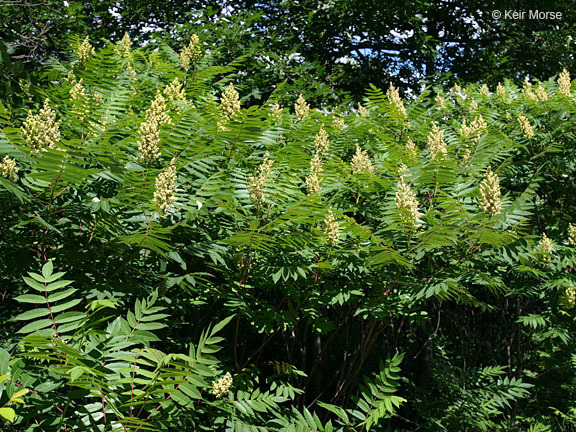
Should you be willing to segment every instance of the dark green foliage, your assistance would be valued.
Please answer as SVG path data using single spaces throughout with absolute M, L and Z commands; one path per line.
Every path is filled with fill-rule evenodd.
M 93 57 L 81 62 L 77 52 L 51 66 L 46 79 L 30 93 L 38 96 L 30 107 L 16 103 L 1 110 L 0 161 L 13 160 L 18 170 L 14 178 L 0 177 L 0 278 L 4 291 L 0 313 L 9 319 L 1 328 L 4 341 L 0 359 L 1 405 L 17 413 L 10 428 L 47 431 L 204 430 L 350 431 L 371 430 L 564 430 L 574 425 L 574 317 L 570 294 L 576 256 L 568 238 L 569 223 L 574 223 L 574 99 L 560 93 L 554 79 L 541 84 L 547 96 L 536 102 L 507 80 L 503 96 L 474 84 L 462 89 L 426 89 L 410 102 L 395 101 L 391 94 L 373 85 L 362 102 L 367 112 L 349 104 L 334 108 L 313 104 L 309 116 L 299 121 L 291 108 L 301 89 L 285 86 L 260 105 L 250 105 L 252 90 L 237 84 L 242 107 L 228 122 L 220 105 L 222 92 L 242 70 L 241 62 L 218 66 L 217 51 L 207 53 L 186 72 L 180 66 L 179 48 L 160 43 L 120 55 L 115 44 L 103 42 Z M 165 100 L 169 120 L 159 125 L 157 160 L 142 162 L 142 123 L 152 124 L 151 103 L 177 77 L 187 99 Z M 46 97 L 56 112 L 61 138 L 45 151 L 32 152 L 23 129 L 29 116 L 38 113 Z M 500 212 L 483 213 L 481 189 L 489 166 L 500 180 Z M 323 127 L 328 135 L 329 147 L 321 152 L 320 192 L 309 194 L 306 182 L 316 150 L 315 138 Z M 373 169 L 359 172 L 350 164 L 358 158 L 357 146 L 366 151 Z M 177 175 L 174 191 L 159 186 L 173 159 Z M 444 153 L 428 143 L 437 125 L 443 131 Z M 257 177 L 266 156 L 273 161 L 259 194 Z M 524 114 L 535 130 L 528 138 L 517 119 Z M 486 122 L 474 136 L 462 132 L 467 124 Z M 16 386 L 30 390 L 21 402 L 13 400 Z M 215 391 L 227 381 L 227 372 L 234 378 L 228 393 Z M 546 251 L 541 240 L 544 233 L 553 241 L 553 251 Z M 173 204 L 162 210 L 161 196 Z M 75 50 L 84 38 L 73 38 Z

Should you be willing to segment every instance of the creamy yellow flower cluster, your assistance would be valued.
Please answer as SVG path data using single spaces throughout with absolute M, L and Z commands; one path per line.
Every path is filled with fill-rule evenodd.
M 159 173 L 155 183 L 154 202 L 163 213 L 167 213 L 172 207 L 177 200 L 175 193 L 177 178 L 177 173 L 174 158 L 171 162 L 166 170 Z
M 73 85 L 69 92 L 71 99 L 73 103 L 72 112 L 81 122 L 87 117 L 90 111 L 90 102 L 102 103 L 102 94 L 96 94 L 91 97 L 83 85 L 83 79 L 76 81 L 74 77 L 71 77 L 71 82 Z
M 16 161 L 12 158 L 7 155 L 5 155 L 0 162 L 0 175 L 12 181 L 16 181 L 16 174 L 18 173 L 18 169 L 16 166 Z
M 126 32 L 120 42 L 116 45 L 115 50 L 116 54 L 120 55 L 119 56 L 127 58 L 130 57 L 132 42 L 128 34 Z
M 321 158 L 318 152 L 316 152 L 310 163 L 310 173 L 306 179 L 306 183 L 308 195 L 312 195 L 320 191 L 322 179 L 323 165 Z
M 76 52 L 77 55 L 80 63 L 83 63 L 95 55 L 95 49 L 91 44 L 89 40 L 89 39 L 88 35 L 79 46 Z
M 482 211 L 492 216 L 495 215 L 500 214 L 502 205 L 501 200 L 501 191 L 499 183 L 499 178 L 497 174 L 493 173 L 490 165 L 487 169 L 485 177 L 481 183 L 480 188 L 481 197 L 480 200 L 480 207 Z
M 397 110 L 402 116 L 406 116 L 406 112 L 403 101 L 402 100 L 399 93 L 399 90 L 396 88 L 391 84 L 388 90 L 387 91 L 387 96 L 389 101 L 394 105 Z
M 351 164 L 352 172 L 353 174 L 372 173 L 374 170 L 372 163 L 367 151 L 362 149 L 357 143 L 356 148 L 356 152 L 352 159 Z
M 189 45 L 185 47 L 182 51 L 180 55 L 181 61 L 182 66 L 185 71 L 189 70 L 192 64 L 197 62 L 203 57 L 203 53 L 199 38 L 196 34 L 193 34 L 190 39 Z
M 213 381 L 213 386 L 212 393 L 217 399 L 221 398 L 229 393 L 229 390 L 233 383 L 233 379 L 230 373 L 228 372 L 221 378 L 217 381 Z
M 24 139 L 30 148 L 32 154 L 36 154 L 42 151 L 45 151 L 52 148 L 56 148 L 55 144 L 59 141 L 61 137 L 59 129 L 60 122 L 56 120 L 56 112 L 50 107 L 48 98 L 46 99 L 43 107 L 38 114 L 29 114 L 22 127 L 22 134 Z
M 250 198 L 255 205 L 259 208 L 261 207 L 265 200 L 264 192 L 264 188 L 272 171 L 272 164 L 275 162 L 272 160 L 268 160 L 269 156 L 268 152 L 264 155 L 264 159 L 259 167 L 258 172 L 251 176 L 249 180 L 248 187 L 249 194 Z
M 543 102 L 548 100 L 548 95 L 546 91 L 540 83 L 534 92 L 532 88 L 532 84 L 525 80 L 523 86 L 522 93 L 525 98 L 532 101 L 538 101 Z
M 420 215 L 418 208 L 419 206 L 416 196 L 409 186 L 405 181 L 405 174 L 406 170 L 405 167 L 400 170 L 400 181 L 398 185 L 398 189 L 395 196 L 395 203 L 401 219 L 402 223 L 411 229 L 415 229 L 419 227 L 418 219 Z
M 332 246 L 336 246 L 339 242 L 340 235 L 340 231 L 339 224 L 334 216 L 332 210 L 329 210 L 327 215 L 324 221 L 324 233 L 328 241 Z
M 319 192 L 321 187 L 323 167 L 322 156 L 328 152 L 330 144 L 328 136 L 323 124 L 322 124 L 319 131 L 314 140 L 315 146 L 315 153 L 310 163 L 310 172 L 306 180 L 306 184 L 309 196 Z
M 185 91 L 183 87 L 184 84 L 176 77 L 173 81 L 164 88 L 163 93 L 169 101 L 186 101 L 186 95 Z
M 221 96 L 219 108 L 220 115 L 220 119 L 218 123 L 218 129 L 221 131 L 225 131 L 229 129 L 226 126 L 227 124 L 236 118 L 240 111 L 241 107 L 239 97 L 239 93 L 235 89 L 233 83 L 230 83 Z
M 140 161 L 148 165 L 154 162 L 160 155 L 159 145 L 160 139 L 160 127 L 164 124 L 172 123 L 169 115 L 165 98 L 158 92 L 155 98 L 152 102 L 151 107 L 146 111 L 145 120 L 141 124 L 139 130 L 138 152 Z
M 309 115 L 310 109 L 310 105 L 307 103 L 302 94 L 300 94 L 294 107 L 295 107 L 295 111 L 298 121 L 302 121 L 306 119 Z
M 428 147 L 430 151 L 432 159 L 443 158 L 447 153 L 446 145 L 444 139 L 444 131 L 439 128 L 437 124 L 433 124 L 432 129 L 428 135 Z

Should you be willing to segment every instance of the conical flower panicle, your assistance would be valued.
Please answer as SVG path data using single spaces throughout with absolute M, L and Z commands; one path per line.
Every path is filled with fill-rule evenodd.
M 37 115 L 29 114 L 22 127 L 22 134 L 24 139 L 30 148 L 32 154 L 37 154 L 38 152 L 45 151 L 52 148 L 56 148 L 55 143 L 59 141 L 61 137 L 59 129 L 60 122 L 56 122 L 56 112 L 50 108 L 49 101 L 50 100 L 46 99 L 43 107 Z
M 182 84 L 176 76 L 173 81 L 164 88 L 163 93 L 169 101 L 186 101 L 186 94 L 183 88 L 183 82 Z
M 553 253 L 553 244 L 552 240 L 547 237 L 545 233 L 543 233 L 542 237 L 538 244 L 538 250 L 542 253 L 544 254 L 542 258 L 543 261 L 550 261 L 550 255 L 554 254 Z
M 527 117 L 526 117 L 522 114 L 521 113 L 518 117 L 518 123 L 519 121 L 521 131 L 524 136 L 530 139 L 534 136 L 534 129 L 532 125 L 530 123 Z
M 316 136 L 314 141 L 316 150 L 317 153 L 321 156 L 325 154 L 328 151 L 330 142 L 329 141 L 328 135 L 325 129 L 323 123 L 320 128 L 319 132 Z
M 132 45 L 132 42 L 127 32 L 126 31 L 121 41 L 122 46 L 124 54 L 127 58 L 129 56 Z
M 391 84 L 388 90 L 387 91 L 387 96 L 389 100 L 403 116 L 406 116 L 406 113 L 405 109 L 404 104 L 400 96 L 398 89 L 396 88 Z
M 412 175 L 408 174 L 407 175 L 408 170 L 409 170 L 407 165 L 405 163 L 401 163 L 398 167 L 398 174 L 400 178 L 409 177 Z
M 264 156 L 264 159 L 262 163 L 259 168 L 260 172 L 260 174 L 264 177 L 269 177 L 272 173 L 272 165 L 273 165 L 275 161 L 269 159 L 269 154 L 267 151 Z
M 488 126 L 486 122 L 482 116 L 480 115 L 473 120 L 471 124 L 472 132 L 473 133 L 480 133 L 486 130 Z
M 548 94 L 544 87 L 540 84 L 539 84 L 537 88 L 535 93 L 538 100 L 538 101 L 543 102 L 547 101 L 548 99 Z
M 309 116 L 310 108 L 309 104 L 307 103 L 302 94 L 300 94 L 298 99 L 294 107 L 295 107 L 295 111 L 298 121 L 302 121 L 304 120 Z
M 168 110 L 165 99 L 159 91 L 155 98 L 151 103 L 151 107 L 146 111 L 145 121 L 150 122 L 156 122 L 160 126 L 171 123 L 171 119 L 168 114 Z
M 404 182 L 404 176 L 401 176 L 397 192 L 395 198 L 396 207 L 399 212 L 401 221 L 406 225 L 414 229 L 419 227 L 417 221 L 419 217 L 418 204 L 417 198 L 408 185 Z
M 138 143 L 139 160 L 148 165 L 154 162 L 160 155 L 159 145 L 160 139 L 160 127 L 164 124 L 171 123 L 171 119 L 168 114 L 168 110 L 165 98 L 158 92 L 155 98 L 151 103 L 151 107 L 146 111 L 144 123 L 143 121 L 139 128 L 139 133 L 140 139 Z
M 359 145 L 356 145 L 356 152 L 352 159 L 351 164 L 352 172 L 353 174 L 372 173 L 373 169 L 372 163 L 367 151 L 363 150 Z
M 463 106 L 467 103 L 468 97 L 468 91 L 466 88 L 462 88 L 459 84 L 454 84 L 452 90 L 456 95 L 456 101 L 459 105 Z
M 498 97 L 501 101 L 504 101 L 506 98 L 506 91 L 504 87 L 501 83 L 498 83 L 497 90 L 496 92 Z
M 306 179 L 306 183 L 308 195 L 311 195 L 319 192 L 322 179 L 321 175 L 323 170 L 323 166 L 322 161 L 318 153 L 315 154 L 310 163 L 310 173 Z
M 258 172 L 251 176 L 248 183 L 248 189 L 250 198 L 254 204 L 259 208 L 265 203 L 264 188 L 272 171 L 272 165 L 274 161 L 268 159 L 269 155 L 270 154 L 266 153 L 263 161 L 259 167 Z
M 127 58 L 130 57 L 132 42 L 127 32 L 125 32 L 123 37 L 119 43 L 115 46 L 115 51 L 117 55 Z
M 487 169 L 485 177 L 480 186 L 480 191 L 481 195 L 480 202 L 480 206 L 483 212 L 492 216 L 500 214 L 502 205 L 501 200 L 501 192 L 499 182 L 499 178 L 497 174 L 493 173 L 490 165 Z
M 463 122 L 460 131 L 461 136 L 465 138 L 471 138 L 476 144 L 483 133 L 487 128 L 487 124 L 481 115 L 475 118 L 468 127 L 465 119 Z
M 131 82 L 133 83 L 137 81 L 137 76 L 138 74 L 136 70 L 132 68 L 132 67 L 129 63 L 126 69 L 128 72 L 129 77 Z
M 275 102 L 272 106 L 271 109 L 271 117 L 275 123 L 280 123 L 282 120 L 283 108 L 281 108 L 279 104 Z
M 560 298 L 560 302 L 564 308 L 569 310 L 574 308 L 576 304 L 576 292 L 572 283 L 571 283 Z
M 159 126 L 157 122 L 151 121 L 146 121 L 140 124 L 139 131 L 140 140 L 138 142 L 138 152 L 140 161 L 148 165 L 154 162 L 160 155 L 159 145 L 160 137 Z
M 16 161 L 7 155 L 5 155 L 0 162 L 0 176 L 4 177 L 12 181 L 16 181 L 16 174 L 18 173 L 18 169 L 16 166 Z
M 229 393 L 229 390 L 233 383 L 233 379 L 230 373 L 228 371 L 225 376 L 221 378 L 217 381 L 213 381 L 213 386 L 212 393 L 218 400 Z
M 569 72 L 564 68 L 562 72 L 560 74 L 558 78 L 558 93 L 565 96 L 570 97 L 571 93 L 571 80 Z
M 522 93 L 525 98 L 529 100 L 536 101 L 538 100 L 538 98 L 532 89 L 532 84 L 525 80 L 523 86 Z
M 439 94 L 437 94 L 434 99 L 436 104 L 437 108 L 442 110 L 446 108 L 446 102 L 444 98 Z
M 69 93 L 74 105 L 72 109 L 72 113 L 78 117 L 80 121 L 83 121 L 89 112 L 88 99 L 86 92 L 86 90 L 83 85 L 83 79 L 79 79 L 71 88 Z
M 346 124 L 344 116 L 340 113 L 335 115 L 334 114 L 333 121 L 334 127 L 338 130 L 342 131 L 343 130 L 346 128 Z
M 340 232 L 339 225 L 336 219 L 333 214 L 332 210 L 329 210 L 327 215 L 324 221 L 324 233 L 328 241 L 332 246 L 336 246 L 339 242 Z
M 183 68 L 186 72 L 190 69 L 191 65 L 198 62 L 202 57 L 203 53 L 199 38 L 196 34 L 193 34 L 190 39 L 189 45 L 185 47 L 182 51 L 180 55 L 181 60 L 181 64 Z
M 175 166 L 175 160 L 173 159 L 167 169 L 159 173 L 155 183 L 154 202 L 161 210 L 164 214 L 168 212 L 176 201 L 175 191 L 177 180 L 177 174 Z
M 77 51 L 77 55 L 80 62 L 81 63 L 85 62 L 87 60 L 95 55 L 95 50 L 94 48 L 90 43 L 88 35 L 78 47 Z
M 435 123 L 432 128 L 428 135 L 428 145 L 432 158 L 435 159 L 438 157 L 443 157 L 447 154 L 447 150 L 446 145 L 444 141 L 444 131 L 439 128 Z
M 79 81 L 75 82 L 75 83 L 72 87 L 69 92 L 70 96 L 73 100 L 79 100 L 85 97 L 86 95 L 86 91 L 83 85 L 83 81 L 82 77 Z
M 418 156 L 418 150 L 415 144 L 412 140 L 413 139 L 408 139 L 405 146 L 407 155 L 411 158 L 414 159 Z
M 219 108 L 220 116 L 221 118 L 218 124 L 219 130 L 223 131 L 227 130 L 226 124 L 232 121 L 237 115 L 240 112 L 241 108 L 238 92 L 235 89 L 233 83 L 230 83 L 223 93 L 222 92 Z
M 576 246 L 576 226 L 570 223 L 568 227 L 568 241 L 570 245 L 575 246 Z

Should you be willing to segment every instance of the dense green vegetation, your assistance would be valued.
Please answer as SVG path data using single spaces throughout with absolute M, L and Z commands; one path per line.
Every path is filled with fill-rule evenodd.
M 245 4 L 245 19 L 211 34 L 217 22 L 185 27 L 177 34 L 153 35 L 145 47 L 123 34 L 95 34 L 115 41 L 75 35 L 52 42 L 41 38 L 40 58 L 23 62 L 8 39 L 0 45 L 3 85 L 0 95 L 0 315 L 0 425 L 6 431 L 183 431 L 206 430 L 289 431 L 451 431 L 455 430 L 564 431 L 576 426 L 575 284 L 576 246 L 576 89 L 562 66 L 544 71 L 552 78 L 518 84 L 493 72 L 469 85 L 441 85 L 446 76 L 407 99 L 386 79 L 385 86 L 349 71 L 340 76 L 360 80 L 355 84 L 331 79 L 332 68 L 316 58 L 293 65 L 277 60 L 297 50 L 293 40 L 277 39 L 286 44 L 269 71 L 246 55 L 255 18 Z M 71 34 L 92 28 L 79 9 L 90 4 L 71 2 L 78 14 L 50 21 L 48 1 L 42 18 Z M 177 23 L 177 9 L 158 19 Z M 570 64 L 556 56 L 557 66 Z

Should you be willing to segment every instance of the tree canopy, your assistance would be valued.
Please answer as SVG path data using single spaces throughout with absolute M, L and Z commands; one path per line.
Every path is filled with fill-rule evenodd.
M 420 1 L 406 2 L 367 0 L 238 2 L 188 1 L 65 1 L 2 0 L 0 12 L 0 39 L 8 53 L 3 56 L 5 68 L 10 53 L 12 61 L 24 61 L 31 68 L 55 55 L 63 59 L 69 46 L 69 35 L 89 33 L 98 47 L 103 39 L 118 40 L 127 32 L 136 45 L 164 41 L 174 47 L 195 32 L 216 51 L 221 66 L 244 55 L 244 80 L 254 93 L 256 104 L 261 95 L 268 95 L 270 87 L 284 81 L 324 92 L 348 93 L 359 100 L 368 83 L 384 89 L 391 80 L 399 89 L 417 93 L 423 84 L 436 85 L 458 82 L 484 82 L 493 86 L 506 78 L 520 84 L 527 76 L 544 81 L 565 67 L 569 69 L 573 66 L 572 41 L 576 23 L 575 12 L 562 1 L 547 2 L 545 6 L 536 1 Z M 504 11 L 530 11 L 557 11 L 561 19 L 504 19 Z M 301 77 L 314 75 L 314 83 Z M 503 17 L 493 16 L 492 11 L 499 11 Z

